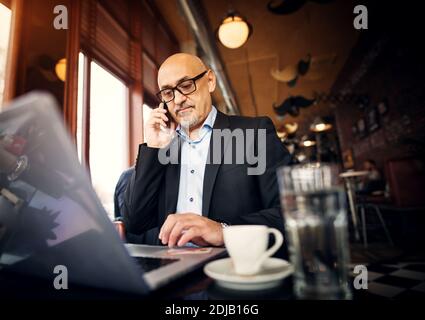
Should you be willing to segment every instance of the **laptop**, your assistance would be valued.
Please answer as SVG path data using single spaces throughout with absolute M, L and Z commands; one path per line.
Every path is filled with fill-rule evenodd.
M 225 248 L 173 248 L 123 243 L 92 187 L 87 172 L 79 162 L 75 148 L 65 128 L 57 105 L 52 97 L 46 93 L 35 92 L 17 99 L 0 113 L 0 268 L 42 277 L 53 280 L 57 275 L 54 270 L 58 266 L 66 266 L 69 283 L 141 294 L 146 294 L 199 267 L 211 260 L 225 253 Z

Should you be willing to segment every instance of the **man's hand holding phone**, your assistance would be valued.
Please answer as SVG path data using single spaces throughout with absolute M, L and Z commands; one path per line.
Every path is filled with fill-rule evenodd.
M 146 142 L 148 147 L 155 148 L 162 148 L 168 145 L 175 136 L 176 124 L 168 111 L 165 103 L 161 102 L 158 108 L 154 109 L 153 110 L 147 122 L 146 132 Z

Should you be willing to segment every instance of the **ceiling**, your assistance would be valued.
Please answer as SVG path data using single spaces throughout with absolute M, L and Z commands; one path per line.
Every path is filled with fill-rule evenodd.
M 289 15 L 277 15 L 270 12 L 267 8 L 268 0 L 234 0 L 230 1 L 222 0 L 202 0 L 213 33 L 229 9 L 235 9 L 249 21 L 253 28 L 253 32 L 246 44 L 236 49 L 229 49 L 216 42 L 232 86 L 235 92 L 241 114 L 249 116 L 264 115 L 271 117 L 278 128 L 284 123 L 296 121 L 302 126 L 311 123 L 316 115 L 326 115 L 330 113 L 330 106 L 319 103 L 301 111 L 300 115 L 294 118 L 287 115 L 282 119 L 277 117 L 273 109 L 273 104 L 281 104 L 283 100 L 290 96 L 302 95 L 312 99 L 314 92 L 326 93 L 330 90 L 356 41 L 360 32 L 353 28 L 353 15 L 354 1 L 350 0 L 336 0 L 327 4 L 308 2 L 299 10 Z M 300 59 L 305 58 L 310 53 L 313 57 L 336 56 L 333 64 L 328 63 L 322 70 L 322 77 L 316 81 L 301 77 L 291 89 L 286 83 L 275 80 L 270 73 L 273 68 L 281 69 L 290 64 L 296 64 Z M 156 0 L 155 2 L 181 44 L 187 44 L 192 41 L 191 33 L 178 11 L 176 0 Z M 284 1 L 273 1 L 277 3 Z

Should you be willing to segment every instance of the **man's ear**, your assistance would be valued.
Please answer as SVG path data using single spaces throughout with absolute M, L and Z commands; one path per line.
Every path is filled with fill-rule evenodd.
M 216 86 L 216 76 L 214 72 L 210 69 L 207 74 L 208 84 L 209 92 L 211 93 L 215 90 Z

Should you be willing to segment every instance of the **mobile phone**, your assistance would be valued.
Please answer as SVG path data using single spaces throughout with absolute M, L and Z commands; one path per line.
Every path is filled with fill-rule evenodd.
M 162 103 L 163 101 L 163 106 L 166 111 L 166 115 L 168 119 L 167 124 L 167 128 L 170 128 L 171 126 L 171 121 L 174 121 L 173 118 L 170 113 L 167 105 L 163 100 Z

